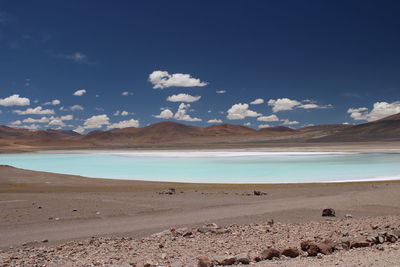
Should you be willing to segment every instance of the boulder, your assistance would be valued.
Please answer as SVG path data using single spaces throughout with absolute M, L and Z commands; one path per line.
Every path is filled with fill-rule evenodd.
M 202 257 L 198 258 L 198 265 L 196 266 L 201 267 L 211 267 L 215 265 L 213 263 L 209 258 L 205 257 Z
M 224 256 L 219 256 L 215 258 L 215 262 L 219 265 L 224 265 L 224 266 L 228 265 L 232 265 L 236 263 L 236 258 L 235 256 L 227 255 L 222 255 Z
M 267 195 L 267 193 L 261 191 L 255 190 L 254 190 L 253 194 L 256 196 Z
M 302 241 L 300 244 L 300 246 L 303 251 L 307 251 L 310 245 L 314 243 L 314 242 L 310 240 L 305 240 L 307 241 Z
M 370 242 L 366 241 L 354 241 L 350 243 L 350 248 L 357 248 L 368 247 L 370 246 Z
M 309 245 L 307 249 L 307 252 L 308 256 L 314 257 L 318 255 L 319 249 L 317 245 L 313 243 Z
M 236 263 L 246 264 L 250 264 L 250 257 L 248 253 L 240 253 L 242 254 L 235 255 Z
M 279 258 L 280 256 L 280 251 L 276 249 L 272 248 L 269 248 L 265 250 L 261 253 L 260 259 L 261 257 L 261 260 L 270 260 L 274 258 Z
M 331 208 L 325 208 L 327 209 L 323 209 L 322 214 L 323 217 L 333 217 L 337 216 L 335 214 L 335 210 Z
M 287 257 L 294 258 L 298 257 L 300 255 L 300 251 L 296 248 L 292 247 L 290 248 L 284 249 L 281 254 Z
M 315 245 L 318 247 L 318 251 L 323 254 L 326 255 L 332 254 L 333 250 L 333 246 L 330 245 L 325 243 L 319 243 Z

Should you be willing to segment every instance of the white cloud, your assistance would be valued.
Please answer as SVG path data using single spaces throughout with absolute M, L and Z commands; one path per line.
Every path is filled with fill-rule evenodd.
M 41 108 L 43 107 L 39 106 L 35 108 L 29 108 L 25 110 L 13 110 L 13 113 L 15 113 L 19 115 L 49 115 L 54 114 L 54 110 L 50 109 L 43 109 Z
M 242 125 L 246 126 L 251 126 L 251 123 L 249 122 L 247 122 Z
M 46 102 L 42 105 L 58 105 L 62 102 L 59 101 L 61 100 L 55 99 L 54 100 L 47 102 Z
M 369 109 L 365 107 L 357 108 L 351 108 L 347 111 L 354 120 L 360 120 L 373 121 L 381 119 L 385 117 L 399 113 L 400 113 L 400 101 L 396 101 L 391 103 L 385 102 L 378 102 L 374 103 L 373 108 L 370 112 Z
M 120 111 L 118 110 L 112 115 L 117 116 L 127 116 L 131 114 L 132 113 L 130 113 L 126 111 Z
M 73 118 L 73 115 L 66 115 L 59 117 L 59 119 L 64 120 L 73 120 L 74 116 Z
M 21 125 L 22 124 L 21 120 L 17 120 L 12 122 L 9 124 L 13 126 Z
M 19 94 L 16 94 L 12 95 L 3 99 L 0 98 L 0 106 L 25 106 L 30 105 L 30 102 L 29 98 L 21 97 L 20 98 Z
M 273 112 L 285 111 L 292 110 L 296 108 L 309 109 L 315 109 L 332 108 L 333 106 L 329 104 L 330 105 L 319 105 L 310 100 L 307 99 L 302 101 L 294 100 L 287 98 L 281 98 L 279 99 L 271 99 L 268 101 L 268 105 L 273 107 L 272 108 Z
M 32 124 L 28 125 L 24 125 L 19 127 L 22 128 L 30 130 L 37 130 L 41 127 L 39 125 L 35 124 Z
M 78 111 L 85 110 L 83 109 L 85 108 L 80 105 L 74 105 L 68 108 L 72 111 Z
M 283 125 L 295 125 L 300 123 L 297 121 L 291 121 L 287 119 L 284 119 L 283 121 Z
M 99 127 L 103 125 L 108 125 L 109 123 L 109 118 L 106 114 L 103 114 L 99 115 L 95 115 L 85 120 L 84 126 L 87 128 L 95 128 Z
M 104 125 L 109 125 L 109 118 L 107 115 L 103 114 L 101 115 L 96 115 L 89 118 L 85 120 L 83 127 L 83 128 L 88 129 L 100 128 Z
M 81 89 L 76 91 L 72 94 L 75 96 L 81 96 L 87 92 L 85 89 Z
M 256 112 L 248 109 L 250 105 L 246 104 L 238 103 L 240 104 L 235 104 L 226 112 L 228 113 L 227 118 L 230 120 L 238 120 L 243 119 L 247 117 L 257 117 L 263 115 L 261 114 Z
M 188 94 L 180 93 L 182 94 L 168 96 L 166 100 L 172 102 L 194 102 L 198 101 L 201 97 L 202 96 L 193 96 Z
M 109 129 L 123 128 L 130 127 L 139 127 L 139 122 L 138 120 L 130 119 L 131 120 L 119 121 L 121 122 L 111 124 L 106 127 Z
M 85 129 L 84 127 L 80 126 L 78 126 L 78 127 L 74 129 L 74 131 L 80 134 L 84 133 Z
M 133 93 L 129 91 L 125 91 L 121 93 L 123 94 L 121 95 L 126 96 L 133 95 Z
M 222 120 L 218 119 L 211 119 L 206 122 L 208 123 L 222 123 Z
M 255 105 L 262 104 L 264 103 L 264 100 L 260 98 L 256 99 L 253 101 L 249 103 Z
M 54 119 L 50 121 L 49 124 L 51 126 L 56 126 L 65 127 L 65 124 L 62 120 L 58 119 Z
M 266 124 L 260 124 L 262 125 L 258 125 L 259 130 L 260 129 L 272 127 L 270 125 Z
M 297 106 L 301 105 L 301 102 L 297 101 L 298 100 L 293 100 L 286 98 L 280 98 L 280 99 L 273 100 L 275 99 L 271 99 L 268 101 L 268 105 L 273 107 L 272 108 L 273 112 L 285 111 L 286 110 L 291 110 Z
M 187 104 L 181 103 L 178 108 L 177 112 L 175 113 L 174 118 L 177 120 L 194 122 L 197 121 L 202 121 L 200 118 L 192 117 L 188 114 L 187 115 L 187 110 L 189 109 L 191 105 L 189 104 Z
M 64 59 L 71 60 L 77 63 L 84 63 L 88 64 L 87 56 L 83 53 L 79 52 L 76 52 L 72 54 L 61 54 L 57 55 L 58 58 L 62 58 Z
M 216 93 L 219 94 L 224 94 L 228 91 L 224 90 L 216 90 Z
M 153 71 L 149 76 L 149 81 L 154 85 L 153 88 L 159 88 L 161 89 L 171 87 L 200 87 L 205 86 L 209 83 L 203 82 L 199 79 L 196 78 L 192 78 L 190 74 L 184 74 L 180 73 L 170 74 L 166 71 L 162 71 L 158 70 L 157 71 Z
M 169 119 L 173 118 L 174 114 L 173 113 L 170 109 L 164 109 L 164 111 L 163 109 L 159 115 L 154 115 L 155 118 L 168 119 Z
M 257 118 L 257 121 L 274 122 L 279 121 L 279 119 L 276 115 L 272 114 L 274 115 L 266 116 L 262 116 Z
M 43 117 L 39 119 L 27 118 L 22 121 L 24 123 L 48 123 L 50 121 L 49 118 L 45 117 Z
M 167 119 L 171 119 L 173 118 L 177 120 L 185 121 L 189 121 L 193 122 L 198 121 L 203 121 L 199 118 L 192 117 L 186 112 L 190 109 L 191 105 L 189 104 L 181 103 L 178 108 L 177 112 L 174 114 L 171 110 L 167 108 L 161 111 L 162 112 L 158 115 L 154 115 L 152 116 L 156 118 Z

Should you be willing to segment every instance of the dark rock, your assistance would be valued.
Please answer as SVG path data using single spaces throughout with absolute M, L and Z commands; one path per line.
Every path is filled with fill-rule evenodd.
M 250 260 L 251 261 L 248 253 L 240 253 L 242 254 L 235 255 L 236 263 L 246 264 L 250 264 Z
M 400 230 L 394 230 L 393 233 L 396 237 L 400 238 Z
M 296 248 L 291 247 L 293 248 L 288 248 L 283 250 L 281 254 L 287 257 L 294 258 L 299 256 L 300 254 L 299 250 Z
M 370 242 L 366 241 L 354 241 L 350 243 L 350 248 L 357 248 L 368 247 L 370 246 Z
M 395 235 L 389 234 L 386 238 L 388 242 L 395 243 L 398 239 Z
M 215 259 L 215 262 L 219 265 L 224 265 L 224 266 L 228 265 L 232 265 L 236 263 L 236 259 L 235 256 L 227 255 L 222 255 L 224 256 L 220 256 Z
M 255 190 L 254 190 L 253 194 L 256 196 L 267 195 L 267 193 L 261 191 Z
M 261 257 L 261 260 L 270 260 L 274 258 L 279 258 L 280 256 L 280 251 L 276 249 L 272 248 L 269 248 L 265 250 L 261 253 L 260 259 Z
M 214 266 L 214 265 L 210 259 L 206 257 L 200 257 L 202 258 L 198 258 L 198 265 L 196 266 L 201 267 L 210 267 Z
M 322 216 L 325 217 L 333 217 L 337 216 L 335 214 L 335 210 L 331 208 L 327 208 L 322 211 Z
M 329 245 L 325 243 L 319 243 L 317 244 L 316 244 L 318 248 L 319 252 L 325 255 L 327 255 L 332 254 L 333 250 L 333 246 Z
M 314 257 L 318 255 L 319 249 L 317 245 L 312 243 L 312 244 L 309 245 L 307 249 L 307 252 L 308 256 Z
M 306 241 L 302 241 L 300 244 L 301 248 L 303 251 L 307 251 L 310 245 L 314 243 L 313 241 L 307 240 Z
M 42 243 L 47 243 L 48 241 L 48 239 L 44 239 L 43 241 L 42 239 Z

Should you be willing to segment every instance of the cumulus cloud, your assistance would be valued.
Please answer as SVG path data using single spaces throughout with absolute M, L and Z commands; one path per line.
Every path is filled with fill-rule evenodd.
M 19 127 L 21 128 L 31 130 L 37 130 L 41 127 L 39 125 L 35 124 L 31 124 L 29 125 L 23 125 Z
M 304 100 L 302 101 L 294 100 L 287 98 L 281 98 L 279 99 L 271 99 L 268 101 L 268 105 L 272 107 L 273 112 L 285 111 L 292 110 L 296 108 L 309 109 L 315 109 L 332 108 L 332 105 L 319 105 L 314 102 L 315 101 L 309 100 Z
M 279 118 L 275 115 L 272 115 L 268 116 L 262 116 L 257 118 L 257 121 L 274 122 L 279 121 Z
M 125 91 L 121 93 L 124 97 L 125 96 L 133 95 L 133 92 L 127 91 Z
M 203 82 L 199 79 L 191 77 L 191 75 L 189 74 L 184 74 L 180 73 L 170 74 L 166 71 L 163 71 L 157 70 L 152 72 L 149 76 L 149 82 L 153 83 L 153 88 L 157 89 L 157 88 L 161 89 L 171 87 L 202 87 L 207 85 L 208 83 L 207 82 Z
M 57 126 L 64 127 L 66 126 L 64 122 L 62 120 L 58 119 L 54 119 L 50 121 L 48 125 L 53 126 Z
M 211 119 L 206 122 L 208 123 L 222 123 L 222 120 L 218 119 Z
M 88 129 L 100 128 L 104 125 L 109 125 L 109 117 L 105 114 L 101 114 L 103 115 L 96 115 L 89 118 L 85 120 L 83 127 L 83 128 Z
M 126 116 L 130 115 L 130 113 L 126 111 L 120 111 L 118 110 L 112 115 L 117 116 Z
M 188 109 L 192 106 L 189 104 L 181 103 L 178 108 L 177 112 L 175 113 L 174 118 L 177 120 L 194 122 L 198 121 L 202 121 L 200 118 L 192 117 L 188 114 L 187 113 Z
M 301 105 L 301 102 L 300 102 L 296 100 L 292 100 L 288 98 L 280 98 L 280 99 L 273 100 L 275 99 L 271 99 L 268 101 L 268 105 L 273 107 L 272 108 L 273 112 L 277 112 L 282 111 L 291 110 L 297 106 Z
M 295 125 L 300 123 L 297 121 L 291 121 L 287 119 L 284 119 L 282 124 L 285 125 Z
M 72 105 L 74 106 L 71 106 L 70 105 L 69 110 L 74 111 L 79 111 L 84 110 L 84 107 L 80 105 Z
M 60 117 L 59 118 L 59 119 L 64 120 L 73 120 L 74 116 L 73 118 L 73 115 L 64 115 Z
M 48 102 L 46 102 L 42 105 L 58 105 L 62 102 L 60 100 L 56 99 L 53 100 Z
M 85 89 L 81 89 L 76 91 L 72 94 L 75 96 L 81 96 L 87 92 Z
M 37 119 L 31 118 L 30 117 L 25 119 L 21 122 L 26 123 L 48 123 L 50 121 L 49 118 L 45 117 L 39 118 L 41 119 Z
M 161 111 L 159 115 L 154 115 L 155 118 L 168 119 L 169 119 L 173 118 L 174 114 L 173 113 L 170 109 L 165 109 Z
M 202 121 L 200 118 L 192 117 L 188 114 L 188 110 L 189 112 L 190 110 L 191 105 L 189 104 L 181 103 L 178 108 L 177 112 L 174 114 L 171 110 L 167 108 L 161 111 L 162 112 L 158 115 L 154 115 L 152 116 L 156 118 L 167 119 L 171 119 L 173 118 L 177 120 L 184 121 L 196 122 L 197 121 Z
M 13 113 L 15 113 L 19 115 L 50 115 L 55 113 L 54 110 L 50 109 L 44 109 L 40 106 L 39 106 L 35 108 L 29 108 L 25 110 L 13 110 Z
M 371 111 L 369 111 L 369 109 L 365 107 L 357 108 L 351 108 L 347 111 L 354 120 L 360 120 L 373 121 L 381 119 L 385 117 L 399 113 L 400 113 L 400 101 L 396 101 L 391 103 L 385 102 L 375 102 Z
M 30 99 L 28 98 L 22 97 L 21 98 L 19 94 L 16 94 L 12 95 L 3 99 L 0 98 L 0 106 L 25 106 L 30 105 Z
M 12 126 L 17 126 L 22 124 L 21 120 L 17 120 L 12 122 L 9 124 Z
M 198 101 L 201 97 L 202 96 L 194 96 L 187 94 L 182 93 L 180 94 L 168 96 L 166 100 L 172 102 L 194 102 Z
M 216 90 L 216 93 L 219 94 L 224 94 L 228 91 L 224 90 Z
M 257 126 L 259 127 L 257 128 L 261 129 L 271 127 L 270 125 L 266 124 L 262 124 Z
M 247 117 L 257 117 L 263 115 L 261 114 L 251 110 L 249 110 L 249 105 L 247 104 L 238 103 L 240 104 L 235 104 L 226 112 L 228 113 L 227 118 L 230 120 L 239 120 L 243 119 Z
M 260 98 L 256 99 L 253 101 L 249 103 L 255 105 L 262 104 L 264 103 L 264 100 Z
M 106 127 L 109 129 L 125 128 L 128 127 L 139 127 L 139 122 L 138 120 L 130 119 L 131 120 L 119 121 L 121 122 L 111 124 Z

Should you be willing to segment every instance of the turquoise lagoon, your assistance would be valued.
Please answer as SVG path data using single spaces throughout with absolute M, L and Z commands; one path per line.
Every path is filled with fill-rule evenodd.
M 24 169 L 87 176 L 85 177 L 139 180 L 208 183 L 298 183 L 321 182 L 361 181 L 372 180 L 392 180 L 400 178 L 400 154 L 396 153 L 305 153 L 295 152 L 291 153 L 255 152 L 160 152 L 151 151 L 151 152 L 65 153 L 0 154 L 0 164 L 13 166 Z

